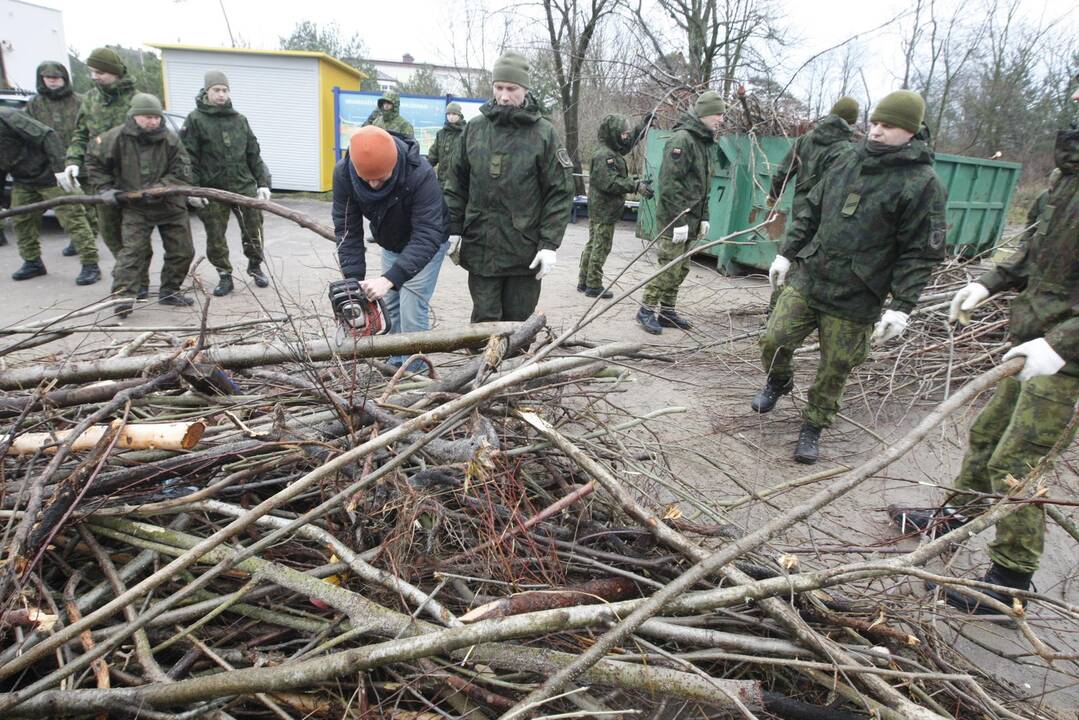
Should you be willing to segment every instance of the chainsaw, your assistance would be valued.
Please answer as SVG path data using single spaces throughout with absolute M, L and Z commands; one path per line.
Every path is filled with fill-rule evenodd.
M 360 285 L 360 281 L 353 279 L 344 279 L 329 283 L 329 297 L 338 326 L 337 344 L 341 344 L 348 335 L 354 338 L 387 334 L 391 329 L 385 305 L 381 299 L 369 301 Z

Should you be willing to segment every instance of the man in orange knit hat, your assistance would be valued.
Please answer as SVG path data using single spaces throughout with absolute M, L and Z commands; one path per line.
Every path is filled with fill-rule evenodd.
M 420 153 L 417 141 L 368 125 L 355 132 L 350 140 L 348 153 L 336 165 L 333 177 L 333 218 L 340 266 L 344 277 L 359 280 L 368 300 L 384 298 L 393 332 L 412 332 L 429 329 L 429 304 L 446 251 L 448 234 L 448 212 L 435 171 Z M 382 248 L 382 275 L 366 280 L 363 218 L 369 221 L 372 240 Z M 400 366 L 405 357 L 394 356 L 390 363 Z

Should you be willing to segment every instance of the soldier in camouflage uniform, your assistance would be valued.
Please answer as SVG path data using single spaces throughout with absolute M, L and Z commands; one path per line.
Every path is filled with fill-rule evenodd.
M 581 256 L 577 290 L 590 297 L 612 298 L 614 294 L 603 286 L 603 265 L 611 250 L 615 225 L 622 218 L 626 194 L 635 191 L 647 198 L 654 196 L 650 184 L 630 174 L 624 155 L 628 154 L 643 136 L 645 129 L 652 119 L 651 115 L 645 118 L 634 129 L 629 127 L 628 119 L 621 115 L 613 114 L 605 117 L 597 132 L 600 144 L 593 154 L 590 166 L 588 197 L 589 239 Z
M 1057 134 L 1055 153 L 1059 177 L 1053 184 L 1033 233 L 1010 259 L 957 292 L 951 304 L 951 320 L 959 319 L 993 294 L 1008 290 L 1021 291 L 1011 304 L 1009 326 L 1013 347 L 1003 358 L 1025 357 L 1025 364 L 1018 376 L 1004 379 L 970 428 L 968 449 L 950 499 L 942 507 L 929 510 L 889 507 L 889 515 L 906 531 L 947 531 L 961 526 L 995 499 L 986 495 L 1005 496 L 1011 492 L 1011 479 L 1022 479 L 1041 464 L 1055 446 L 1068 447 L 1075 435 L 1069 428 L 1079 396 L 1079 130 L 1074 126 Z M 983 581 L 1014 590 L 1027 590 L 1042 557 L 1045 528 L 1044 508 L 1039 504 L 1028 504 L 996 523 L 996 536 L 987 549 L 991 562 Z M 996 612 L 970 596 L 949 588 L 944 595 L 948 604 L 968 612 L 991 614 Z M 981 590 L 1010 607 L 1014 596 L 1005 591 Z M 1079 102 L 1079 89 L 1075 90 L 1071 100 Z
M 245 116 L 233 110 L 228 79 L 222 71 L 206 72 L 203 89 L 196 98 L 196 108 L 187 117 L 179 135 L 191 160 L 195 184 L 202 187 L 216 188 L 263 200 L 270 200 L 270 173 L 261 156 L 259 143 Z M 232 268 L 226 236 L 226 232 L 230 213 L 236 216 L 240 226 L 243 251 L 248 261 L 247 272 L 259 288 L 268 286 L 269 280 L 262 270 L 263 254 L 263 218 L 260 209 L 233 205 L 190 196 L 187 203 L 196 208 L 205 228 L 207 257 L 219 273 L 219 283 L 213 291 L 214 296 L 225 296 L 233 290 Z
M 414 138 L 414 130 L 412 125 L 400 115 L 400 99 L 397 91 L 389 90 L 379 98 L 378 103 L 379 114 L 370 124 L 381 128 L 389 132 L 395 133 L 404 137 Z
M 37 93 L 24 108 L 29 115 L 57 132 L 65 150 L 71 142 L 83 96 L 73 91 L 67 68 L 58 61 L 45 61 L 37 67 Z M 70 242 L 61 253 L 69 257 L 79 255 L 83 267 L 76 284 L 91 284 L 99 279 L 98 256 L 95 237 L 96 231 L 87 208 L 83 206 L 61 206 L 54 209 L 57 218 L 70 237 Z M 35 257 L 39 257 L 39 240 L 42 214 L 23 215 L 25 242 L 36 249 L 30 253 Z M 63 194 L 62 187 L 40 188 L 30 195 L 20 197 L 19 205 L 51 199 Z M 89 234 L 83 232 L 83 225 L 90 230 Z
M 448 254 L 459 252 L 460 263 L 469 273 L 469 288 L 473 303 L 472 322 L 526 319 L 535 309 L 540 294 L 542 278 L 554 268 L 558 249 L 568 224 L 573 193 L 572 163 L 553 125 L 541 116 L 536 100 L 529 92 L 529 66 L 525 57 L 509 51 L 495 62 L 492 87 L 494 96 L 465 127 L 458 156 L 445 191 L 450 214 Z
M 192 179 L 189 160 L 180 138 L 165 125 L 161 102 L 153 95 L 138 93 L 132 100 L 128 118 L 124 124 L 96 137 L 86 157 L 90 181 L 111 206 L 120 209 L 116 195 L 120 192 L 131 192 L 167 185 L 189 185 Z M 151 256 L 151 233 L 157 227 L 164 249 L 164 263 L 161 273 L 160 304 L 186 307 L 194 301 L 180 291 L 194 255 L 185 200 L 175 196 L 122 208 L 123 247 L 113 272 L 113 293 L 135 300 L 143 277 L 147 275 Z M 117 307 L 117 313 L 123 317 L 131 312 L 132 304 Z
M 867 357 L 871 339 L 879 343 L 901 334 L 924 286 L 946 249 L 945 192 L 932 166 L 933 156 L 923 122 L 925 102 L 917 93 L 901 90 L 886 96 L 874 110 L 867 139 L 834 163 L 808 195 L 805 208 L 795 219 L 769 272 L 773 288 L 783 285 L 790 269 L 790 282 L 783 287 L 760 341 L 763 367 L 768 375 L 767 383 L 750 404 L 756 412 L 768 412 L 793 386 L 793 352 L 815 328 L 819 332 L 821 359 L 805 410 L 795 460 L 804 463 L 817 462 L 820 431 L 832 423 L 849 373 Z M 891 296 L 889 307 L 880 314 L 887 296 Z
M 727 106 L 718 93 L 706 90 L 697 100 L 692 111 L 685 113 L 675 126 L 674 132 L 665 145 L 659 173 L 660 192 L 656 205 L 656 226 L 660 232 L 657 264 L 662 267 L 687 251 L 689 244 L 707 236 L 709 228 L 708 200 L 711 182 L 711 158 L 716 134 Z M 675 307 L 679 289 L 688 273 L 690 261 L 687 257 L 651 280 L 645 288 L 643 304 L 635 317 L 646 332 L 659 335 L 663 327 L 690 328 L 691 324 L 677 313 Z
M 434 142 L 428 151 L 427 160 L 435 168 L 440 185 L 445 188 L 451 171 L 459 154 L 461 137 L 465 126 L 461 106 L 455 102 L 446 105 L 446 120 L 443 128 L 437 132 Z
M 78 189 L 80 172 L 85 166 L 85 156 L 91 141 L 101 134 L 124 123 L 135 91 L 134 81 L 127 73 L 126 65 L 116 51 L 106 47 L 94 49 L 86 60 L 94 85 L 84 98 L 78 113 L 74 132 L 67 148 L 66 168 L 57 177 L 58 184 L 70 193 Z M 105 244 L 116 259 L 123 249 L 121 211 L 117 207 L 97 205 L 95 209 L 98 227 Z M 141 299 L 146 297 L 149 282 L 148 267 L 138 294 Z

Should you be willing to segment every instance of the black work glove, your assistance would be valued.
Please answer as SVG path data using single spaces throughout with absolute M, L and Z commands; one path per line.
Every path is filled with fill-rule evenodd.
M 106 204 L 112 207 L 118 207 L 120 204 L 118 197 L 120 191 L 114 189 L 101 191 L 98 196 L 105 200 Z

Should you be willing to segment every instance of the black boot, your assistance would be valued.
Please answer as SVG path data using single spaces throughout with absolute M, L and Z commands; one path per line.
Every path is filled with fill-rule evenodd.
M 984 576 L 983 581 L 988 583 L 1022 591 L 1029 590 L 1034 572 L 1019 572 L 1004 567 L 994 562 Z M 997 610 L 981 603 L 974 597 L 947 587 L 944 591 L 944 598 L 948 605 L 967 613 L 986 615 L 995 615 L 1000 614 Z M 1017 598 L 1009 593 L 983 589 L 979 591 L 1011 608 Z M 1019 598 L 1020 605 L 1025 607 L 1025 603 Z M 932 584 L 927 583 L 927 587 L 931 588 Z
M 264 273 L 261 268 L 261 263 L 251 261 L 248 265 L 247 273 L 252 277 L 257 287 L 264 288 L 268 286 L 270 282 L 268 277 Z
M 187 307 L 194 304 L 194 299 L 178 290 L 171 293 L 163 293 L 159 294 L 159 304 L 164 305 L 182 307 Z
M 662 328 L 653 311 L 649 308 L 645 307 L 641 307 L 636 316 L 636 321 L 641 324 L 644 330 L 649 333 L 654 335 L 658 335 L 662 333 Z
M 136 299 L 140 301 L 144 301 L 148 299 L 149 289 L 147 285 L 142 285 L 138 290 L 136 295 Z
M 819 440 L 821 429 L 814 426 L 806 421 L 802 426 L 794 456 L 795 461 L 804 464 L 814 464 L 817 462 L 819 453 Z
M 47 275 L 46 267 L 40 259 L 24 261 L 22 267 L 12 274 L 12 279 L 18 281 L 26 280 L 32 278 Z
M 971 518 L 963 516 L 956 508 L 946 506 L 935 508 L 914 508 L 891 505 L 886 508 L 887 514 L 898 527 L 903 534 L 915 532 L 934 537 L 945 534 L 959 528 L 969 522 Z
M 688 330 L 693 326 L 690 322 L 679 315 L 673 306 L 667 306 L 663 305 L 658 314 L 658 322 L 662 327 L 675 328 L 683 330 Z
M 114 310 L 117 317 L 121 319 L 127 318 L 133 312 L 134 304 L 129 297 L 125 302 L 116 305 Z
M 8 242 L 3 226 L 3 222 L 4 221 L 0 220 L 0 246 L 7 246 Z
M 583 282 L 579 282 L 577 285 L 577 292 L 584 293 L 586 289 L 586 284 Z
M 219 276 L 219 283 L 212 292 L 213 295 L 217 297 L 222 297 L 232 292 L 234 288 L 233 280 L 230 273 L 222 272 Z
M 751 409 L 756 412 L 761 413 L 766 413 L 772 410 L 781 396 L 788 394 L 793 390 L 793 379 L 788 380 L 786 383 L 778 383 L 774 381 L 769 377 L 764 387 L 757 394 L 751 402 Z
M 602 288 L 603 287 L 597 288 L 586 287 L 583 292 L 588 297 L 594 298 L 598 297 L 602 299 L 608 299 L 613 298 L 614 295 L 612 291 Z
M 69 241 L 69 243 L 62 251 L 62 255 L 66 257 L 72 257 L 77 255 L 78 251 L 74 245 L 73 241 Z
M 82 286 L 94 284 L 101 279 L 101 270 L 96 262 L 91 264 L 83 264 L 80 273 L 75 280 L 75 284 Z

